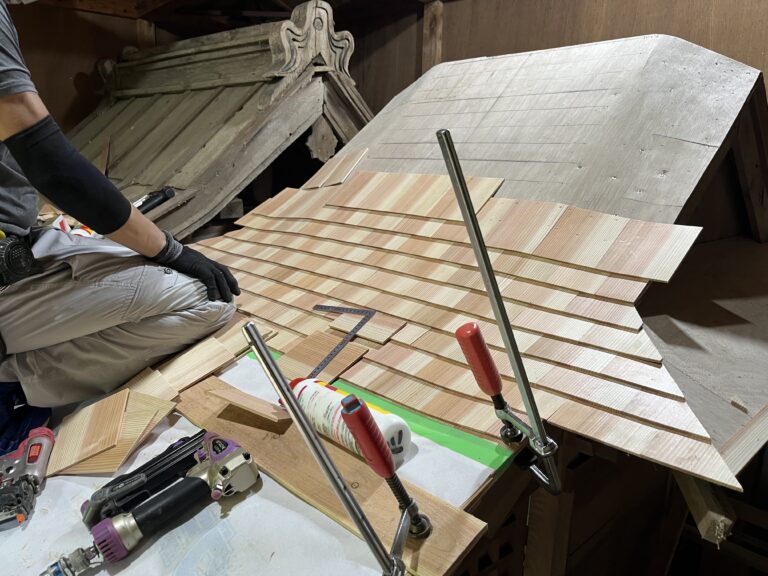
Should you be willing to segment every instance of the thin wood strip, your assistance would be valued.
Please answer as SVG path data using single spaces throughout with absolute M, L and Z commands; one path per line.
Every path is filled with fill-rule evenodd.
M 306 182 L 301 188 L 307 190 L 330 186 L 334 186 L 344 182 L 355 167 L 365 156 L 368 150 L 367 148 L 358 151 L 346 154 L 337 154 L 322 166 L 309 181 Z
M 131 401 L 129 397 L 128 407 L 124 416 L 118 441 L 115 446 L 70 467 L 60 473 L 68 475 L 76 475 L 106 473 L 112 473 L 119 469 L 120 465 L 131 452 L 141 436 L 150 425 L 157 413 L 157 410 L 135 409 L 130 408 Z
M 490 403 L 473 399 L 433 387 L 403 374 L 399 374 L 363 360 L 352 367 L 341 375 L 342 380 L 374 393 L 393 402 L 474 434 L 498 441 L 498 436 L 501 426 Z M 561 405 L 557 404 L 551 407 L 553 413 Z
M 209 248 L 200 248 L 203 252 L 229 266 L 252 275 L 283 283 L 282 292 L 294 285 L 286 279 L 293 278 L 301 289 L 308 290 L 333 298 L 378 310 L 386 310 L 388 314 L 443 329 L 448 318 L 455 318 L 457 309 L 467 314 L 465 318 L 491 321 L 492 315 L 487 300 L 476 295 L 466 295 L 460 299 L 455 297 L 449 303 L 438 306 L 430 305 L 431 301 L 450 291 L 449 287 L 431 287 L 417 293 L 419 298 L 409 297 L 409 291 L 401 289 L 395 295 L 359 285 L 352 285 L 297 270 L 286 269 L 277 265 L 256 262 L 252 259 L 236 258 Z M 645 332 L 634 333 L 537 310 L 529 310 L 508 306 L 513 325 L 516 329 L 619 354 L 657 364 L 662 359 Z M 449 311 L 454 313 L 449 317 L 444 314 Z
M 683 399 L 682 394 L 666 370 L 610 354 L 520 331 L 517 336 L 521 351 L 526 358 L 539 359 L 547 363 L 628 384 L 673 398 Z M 239 280 L 244 292 L 238 299 L 239 303 L 249 299 L 262 304 L 238 305 L 251 312 L 279 323 L 288 321 L 304 333 L 310 320 L 314 320 L 313 316 L 294 307 L 296 305 L 310 310 L 316 304 L 326 302 L 324 298 L 265 280 L 236 270 L 235 275 Z M 443 344 L 438 345 L 438 351 L 448 340 L 449 346 L 453 345 L 452 332 L 469 319 L 452 315 L 444 334 L 431 333 L 430 338 L 439 338 Z M 499 331 L 494 324 L 475 319 L 480 325 L 490 345 L 498 351 L 504 351 Z M 282 302 L 264 301 L 264 293 L 280 298 Z M 354 302 L 341 302 L 334 300 L 335 305 L 356 306 Z M 428 332 L 426 327 L 418 327 L 423 332 Z M 391 303 L 385 309 L 392 311 Z M 580 374 L 574 374 L 577 380 Z M 505 360 L 500 365 L 507 365 Z
M 234 357 L 228 348 L 222 344 L 214 337 L 210 337 L 195 345 L 159 367 L 159 371 L 172 387 L 179 392 L 221 369 L 233 361 Z
M 246 393 L 234 388 L 210 390 L 208 393 L 213 396 L 225 400 L 230 404 L 247 411 L 265 418 L 273 422 L 278 423 L 292 420 L 290 414 L 282 407 Z
M 582 374 L 593 377 L 600 381 L 606 380 L 668 398 L 680 401 L 684 400 L 684 396 L 665 368 L 652 366 L 644 363 L 618 357 L 604 352 L 589 350 L 579 346 L 565 344 L 539 337 L 535 339 L 527 339 L 518 338 L 518 345 L 527 366 L 531 366 L 538 372 L 550 370 L 554 367 L 565 368 L 574 380 L 579 380 Z M 457 360 L 463 357 L 453 334 L 449 334 L 423 329 L 405 333 L 406 340 L 402 340 L 399 333 L 392 340 L 444 357 L 449 360 Z M 510 378 L 515 378 L 506 353 L 502 346 L 493 345 L 489 347 L 500 373 Z M 537 351 L 541 340 L 558 345 L 554 354 L 547 356 L 538 356 Z
M 129 392 L 126 388 L 78 410 L 64 419 L 58 428 L 56 441 L 48 465 L 47 476 L 54 475 L 84 460 L 113 447 L 117 444 L 128 399 Z
M 422 237 L 397 231 L 394 224 L 387 226 L 386 219 L 371 217 L 367 221 L 348 222 L 356 213 L 348 211 L 342 219 L 343 212 L 327 209 L 318 214 L 304 217 L 252 213 L 240 219 L 238 223 L 256 231 L 267 231 L 288 233 L 308 238 L 321 238 L 340 243 L 379 248 L 395 254 L 407 254 L 439 262 L 443 261 L 471 269 L 477 265 L 470 247 L 463 244 Z M 496 273 L 512 276 L 519 280 L 620 302 L 634 302 L 646 287 L 646 282 L 614 277 L 599 273 L 565 266 L 541 260 L 490 249 L 489 253 Z M 328 218 L 325 223 L 317 218 Z M 395 218 L 399 223 L 403 218 Z
M 665 282 L 669 280 L 700 232 L 702 228 L 639 221 L 560 204 L 501 198 L 493 198 L 479 212 L 478 217 L 488 246 L 531 255 L 546 259 L 622 275 Z
M 278 364 L 287 379 L 306 378 L 343 339 L 324 332 L 316 332 L 299 341 L 285 352 L 278 360 Z M 367 353 L 369 349 L 355 342 L 348 342 L 333 359 L 316 377 L 321 380 L 330 383 Z
M 205 240 L 201 244 L 235 255 L 264 259 L 266 248 L 279 248 L 269 253 L 279 258 L 282 265 L 300 269 L 310 269 L 316 272 L 327 270 L 326 275 L 335 273 L 359 276 L 366 270 L 379 270 L 384 275 L 397 273 L 398 277 L 416 279 L 420 278 L 468 290 L 476 294 L 485 294 L 479 270 L 467 269 L 444 262 L 436 262 L 410 256 L 387 253 L 378 250 L 340 244 L 323 240 L 280 234 L 267 233 L 245 240 L 251 233 L 242 231 L 230 234 L 225 237 Z M 635 331 L 642 327 L 642 321 L 634 306 L 612 302 L 521 281 L 513 277 L 499 275 L 497 279 L 506 301 Z M 347 261 L 348 266 L 342 266 L 339 260 Z
M 174 389 L 162 374 L 158 371 L 148 367 L 138 374 L 123 386 L 134 392 L 148 395 L 165 400 L 171 400 L 178 395 L 178 391 Z
M 442 175 L 385 173 L 375 173 L 362 171 L 357 173 L 347 182 L 339 186 L 325 204 L 332 206 L 401 214 L 462 222 L 462 217 L 449 177 Z M 504 180 L 469 176 L 466 180 L 467 185 L 475 210 L 479 211 L 501 185 Z
M 667 430 L 705 441 L 709 441 L 709 435 L 685 402 L 662 397 L 646 392 L 558 367 L 554 367 L 534 361 L 528 361 L 524 364 L 532 387 L 570 400 L 590 405 L 657 428 Z M 418 340 L 409 348 L 392 342 L 377 350 L 370 351 L 366 356 L 366 360 L 453 391 L 475 397 L 483 397 L 470 370 L 463 361 L 463 356 L 457 343 L 451 351 L 454 362 L 420 351 Z M 502 381 L 507 383 L 504 392 L 506 398 L 517 388 L 514 378 L 505 376 Z M 510 362 L 499 353 L 496 359 L 497 366 L 506 366 Z M 537 404 L 542 395 L 537 393 Z
M 591 407 L 572 402 L 564 405 L 549 418 L 550 422 L 561 428 L 596 440 L 619 450 L 633 454 L 668 467 L 738 491 L 742 491 L 740 484 L 714 446 L 710 444 L 649 427 Z

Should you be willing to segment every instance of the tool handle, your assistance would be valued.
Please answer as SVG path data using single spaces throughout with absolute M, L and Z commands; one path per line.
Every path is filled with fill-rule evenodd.
M 342 418 L 354 437 L 360 452 L 374 471 L 383 478 L 387 479 L 395 476 L 395 467 L 391 451 L 386 442 L 367 405 L 354 395 L 348 395 L 342 401 Z
M 478 325 L 471 321 L 459 327 L 455 332 L 455 336 L 470 367 L 479 387 L 483 392 L 492 397 L 500 395 L 502 391 L 502 384 L 500 375 Z
M 199 509 L 200 504 L 211 499 L 211 489 L 207 482 L 198 477 L 190 476 L 184 478 L 140 505 L 131 512 L 143 536 L 148 537 L 160 531 L 166 526 L 174 522 L 185 513 L 196 513 Z

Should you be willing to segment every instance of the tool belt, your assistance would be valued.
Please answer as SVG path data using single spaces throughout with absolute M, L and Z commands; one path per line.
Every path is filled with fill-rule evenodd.
M 6 235 L 0 230 L 0 287 L 9 285 L 42 271 L 42 266 L 35 258 L 28 238 Z

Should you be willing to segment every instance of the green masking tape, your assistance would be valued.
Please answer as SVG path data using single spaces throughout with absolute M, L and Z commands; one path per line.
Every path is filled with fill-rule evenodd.
M 338 380 L 333 383 L 333 387 L 348 393 L 353 393 L 361 399 L 402 418 L 407 422 L 413 433 L 424 437 L 442 446 L 491 468 L 495 470 L 500 470 L 510 463 L 513 452 L 498 443 L 479 437 L 403 407 L 342 380 Z M 283 355 L 278 352 L 272 351 L 272 355 L 276 359 Z M 249 352 L 248 357 L 256 361 L 254 352 Z

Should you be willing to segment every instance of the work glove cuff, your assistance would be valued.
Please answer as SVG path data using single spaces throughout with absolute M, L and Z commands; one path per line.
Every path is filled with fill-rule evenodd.
M 163 231 L 166 239 L 166 245 L 158 254 L 149 260 L 165 265 L 174 262 L 181 254 L 184 246 L 177 240 L 173 236 L 169 231 Z

